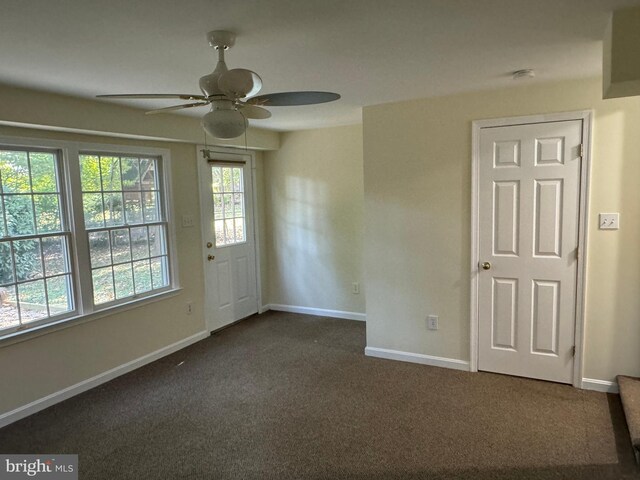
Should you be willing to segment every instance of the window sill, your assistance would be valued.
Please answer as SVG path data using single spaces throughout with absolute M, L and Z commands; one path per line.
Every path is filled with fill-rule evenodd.
M 152 303 L 176 296 L 182 293 L 182 288 L 178 287 L 173 289 L 122 304 L 117 305 L 87 314 L 64 319 L 38 326 L 25 330 L 13 332 L 4 336 L 0 337 L 0 348 L 9 346 L 72 327 L 95 320 L 116 314 L 142 307 Z

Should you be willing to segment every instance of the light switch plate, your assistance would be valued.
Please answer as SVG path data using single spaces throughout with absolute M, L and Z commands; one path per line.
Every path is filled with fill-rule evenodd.
M 438 323 L 439 317 L 436 315 L 429 315 L 427 318 L 427 328 L 430 330 L 438 330 Z
M 192 215 L 183 215 L 182 218 L 182 226 L 183 228 L 187 228 L 194 227 L 194 216 Z
M 599 229 L 603 230 L 606 229 L 615 230 L 619 229 L 619 213 L 599 213 Z

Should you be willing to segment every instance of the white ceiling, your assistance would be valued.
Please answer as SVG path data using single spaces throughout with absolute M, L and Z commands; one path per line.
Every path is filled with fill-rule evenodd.
M 255 70 L 263 77 L 263 93 L 297 90 L 327 90 L 343 94 L 340 101 L 319 106 L 272 108 L 273 117 L 253 124 L 282 131 L 361 122 L 361 106 L 461 92 L 515 85 L 508 73 L 521 68 L 535 68 L 537 75 L 533 82 L 600 75 L 602 39 L 608 12 L 624 6 L 640 5 L 640 0 L 110 0 L 3 0 L 0 21 L 0 82 L 88 98 L 105 93 L 198 93 L 198 77 L 213 70 L 215 53 L 206 43 L 206 31 L 225 28 L 239 33 L 236 45 L 227 55 L 227 65 Z M 169 105 L 165 101 L 123 102 L 146 109 Z M 189 109 L 188 114 L 203 115 L 205 108 Z

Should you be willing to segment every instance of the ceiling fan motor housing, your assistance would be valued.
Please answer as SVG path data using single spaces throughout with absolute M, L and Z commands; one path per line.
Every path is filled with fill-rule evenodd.
M 218 80 L 220 75 L 228 71 L 228 70 L 224 61 L 219 61 L 217 67 L 212 73 L 202 76 L 199 81 L 199 86 L 204 96 L 209 97 L 219 95 L 224 95 L 220 89 L 218 85 Z
M 200 88 L 203 94 L 208 97 L 219 95 L 224 95 L 224 93 L 219 87 L 218 81 L 221 75 L 228 71 L 225 61 L 224 52 L 235 44 L 236 34 L 232 32 L 223 30 L 208 31 L 207 38 L 209 45 L 218 51 L 218 62 L 214 71 L 200 78 L 199 83 Z
M 218 62 L 215 69 L 212 73 L 202 76 L 199 81 L 199 86 L 203 94 L 208 97 L 219 95 L 224 95 L 218 84 L 219 77 L 228 71 L 227 66 L 225 62 L 224 55 L 225 48 L 220 48 L 216 47 L 218 54 Z M 212 34 L 217 32 L 209 32 L 208 38 Z M 211 45 L 211 38 L 210 43 Z

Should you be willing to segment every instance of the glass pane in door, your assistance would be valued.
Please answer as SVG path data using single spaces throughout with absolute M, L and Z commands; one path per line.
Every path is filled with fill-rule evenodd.
M 245 216 L 244 201 L 245 203 L 243 168 L 228 166 L 211 166 L 214 216 L 215 242 L 217 247 L 228 246 L 246 242 Z

